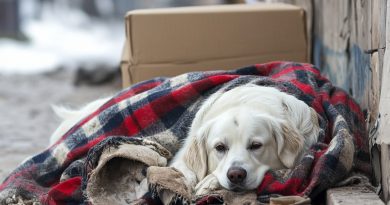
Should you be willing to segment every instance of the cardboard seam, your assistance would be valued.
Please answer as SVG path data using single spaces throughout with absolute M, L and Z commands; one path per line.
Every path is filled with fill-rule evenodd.
M 131 15 L 129 16 L 128 17 L 128 23 L 125 25 L 128 25 L 129 28 L 128 29 L 127 28 L 128 32 L 127 36 L 126 36 L 128 40 L 130 53 L 129 54 L 129 65 L 136 64 L 134 55 L 134 49 L 133 44 L 134 46 L 134 40 L 133 38 L 134 34 L 132 32 L 133 29 L 132 28 L 133 25 L 132 24 L 133 20 Z
M 306 60 L 307 62 L 311 62 L 312 61 L 311 58 L 311 50 L 308 49 L 311 48 L 311 42 L 309 42 L 309 38 L 310 39 L 308 35 L 309 35 L 307 31 L 308 27 L 306 19 L 306 15 L 307 15 L 306 11 L 302 8 L 301 9 L 301 13 L 303 25 L 304 31 L 303 31 L 304 33 L 305 45 L 307 49 L 306 56 Z
M 163 61 L 159 62 L 141 63 L 143 62 L 137 63 L 130 63 L 131 66 L 144 65 L 167 65 L 171 64 L 176 65 L 181 65 L 199 63 L 211 62 L 220 61 L 230 60 L 241 59 L 249 59 L 258 57 L 262 57 L 281 55 L 286 55 L 291 54 L 298 55 L 302 54 L 304 55 L 306 60 L 308 60 L 307 57 L 307 52 L 305 51 L 288 51 L 286 52 L 278 52 L 265 55 L 266 54 L 260 54 L 247 56 L 233 57 L 228 57 L 214 58 L 198 60 L 192 60 L 184 61 L 186 60 L 180 61 Z

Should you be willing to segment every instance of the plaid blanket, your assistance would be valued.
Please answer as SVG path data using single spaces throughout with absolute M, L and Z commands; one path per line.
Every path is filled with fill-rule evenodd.
M 318 112 L 322 131 L 319 137 L 319 142 L 312 147 L 295 169 L 284 171 L 269 171 L 256 192 L 259 197 L 274 194 L 307 196 L 313 199 L 329 187 L 333 186 L 353 172 L 359 172 L 371 177 L 370 158 L 368 152 L 368 137 L 365 127 L 364 115 L 356 102 L 344 91 L 334 86 L 311 64 L 302 64 L 290 62 L 273 62 L 264 64 L 259 64 L 229 71 L 196 72 L 184 74 L 173 78 L 158 78 L 136 84 L 120 92 L 96 111 L 78 123 L 65 134 L 57 143 L 26 161 L 14 170 L 0 186 L 0 204 L 11 204 L 21 200 L 26 201 L 38 201 L 44 204 L 80 204 L 89 203 L 84 193 L 86 188 L 83 181 L 87 180 L 91 165 L 87 163 L 96 152 L 91 152 L 100 143 L 109 138 L 111 143 L 116 139 L 131 138 L 143 138 L 167 131 L 180 141 L 185 138 L 195 114 L 204 99 L 216 91 L 227 90 L 248 83 L 264 86 L 273 86 L 284 92 L 291 94 L 308 104 Z M 157 204 L 161 202 L 150 194 L 145 194 L 149 204 Z M 197 204 L 213 203 L 212 199 L 198 199 Z M 167 147 L 173 153 L 178 149 Z

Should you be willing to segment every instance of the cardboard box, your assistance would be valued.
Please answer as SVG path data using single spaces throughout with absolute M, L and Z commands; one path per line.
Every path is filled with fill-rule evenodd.
M 302 62 L 308 62 L 304 12 L 302 8 L 285 4 L 264 4 L 252 4 L 205 6 L 174 8 L 137 10 L 128 12 L 126 16 L 126 40 L 121 65 L 123 80 L 123 86 L 127 87 L 131 84 L 159 76 L 173 76 L 192 71 L 232 69 L 248 65 L 276 60 L 288 60 Z

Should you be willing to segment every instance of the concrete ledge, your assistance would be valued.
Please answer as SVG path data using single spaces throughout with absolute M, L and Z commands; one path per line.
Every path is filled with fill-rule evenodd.
M 363 186 L 346 186 L 348 187 L 343 187 L 328 189 L 327 192 L 327 205 L 384 205 L 384 204 L 377 194 L 367 187 Z

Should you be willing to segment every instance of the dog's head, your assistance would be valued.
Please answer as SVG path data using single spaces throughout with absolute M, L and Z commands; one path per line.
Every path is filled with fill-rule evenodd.
M 303 145 L 303 140 L 287 123 L 277 119 L 267 114 L 260 113 L 246 108 L 233 108 L 214 118 L 206 122 L 199 130 L 196 138 L 202 142 L 198 144 L 198 154 L 206 153 L 207 157 L 199 158 L 204 161 L 197 161 L 197 166 L 207 166 L 207 168 L 202 168 L 208 173 L 212 173 L 217 177 L 220 184 L 227 189 L 232 190 L 248 190 L 255 189 L 261 182 L 265 173 L 269 169 L 275 169 L 290 168 L 293 164 Z
M 253 103 L 247 100 L 240 102 L 233 102 L 240 98 L 236 94 L 246 95 L 242 91 L 233 91 L 223 96 L 216 96 L 214 100 L 206 102 L 199 112 L 202 112 L 196 117 L 203 118 L 194 123 L 191 132 L 192 145 L 186 157 L 187 164 L 196 174 L 199 181 L 207 175 L 212 173 L 217 177 L 219 182 L 225 189 L 238 191 L 254 189 L 260 185 L 266 171 L 270 169 L 276 170 L 286 168 L 292 168 L 302 152 L 305 145 L 305 132 L 317 132 L 315 126 L 319 126 L 313 117 L 312 110 L 308 107 L 303 110 L 297 110 L 294 112 L 308 112 L 301 115 L 293 114 L 294 117 L 300 117 L 304 116 L 313 118 L 305 121 L 314 121 L 311 128 L 307 128 L 307 126 L 295 125 L 296 122 L 302 122 L 302 120 L 289 118 L 288 110 L 297 106 L 289 104 L 297 102 L 285 102 L 283 98 L 279 98 L 279 93 L 272 94 L 274 100 L 264 103 L 267 100 L 257 103 Z M 271 88 L 273 92 L 281 92 Z M 251 92 L 254 91 L 250 89 L 245 92 Z

